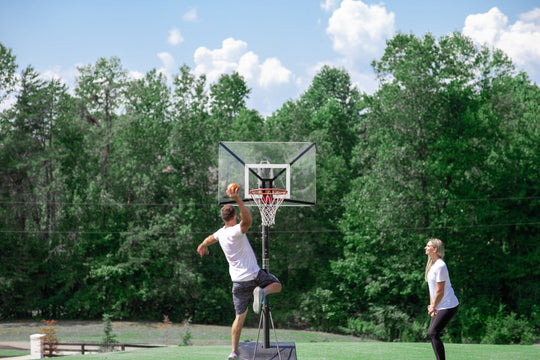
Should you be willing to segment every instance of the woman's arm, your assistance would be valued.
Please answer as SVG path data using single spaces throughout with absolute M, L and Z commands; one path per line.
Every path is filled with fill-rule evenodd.
M 440 302 L 441 302 L 444 295 L 445 284 L 445 280 L 441 282 L 437 282 L 437 287 L 435 297 L 433 300 L 430 296 L 430 304 L 428 307 L 428 311 L 432 317 L 436 314 L 436 309 Z

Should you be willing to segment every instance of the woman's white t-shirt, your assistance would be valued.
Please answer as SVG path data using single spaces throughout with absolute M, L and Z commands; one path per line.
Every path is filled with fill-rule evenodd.
M 437 310 L 444 309 L 448 309 L 453 308 L 459 305 L 459 301 L 455 295 L 450 280 L 448 270 L 446 264 L 442 259 L 438 259 L 431 267 L 428 273 L 427 278 L 431 299 L 435 299 L 437 287 L 437 282 L 445 282 L 444 290 L 444 294 L 442 299 L 436 308 Z
M 213 234 L 214 238 L 218 240 L 229 264 L 229 271 L 232 281 L 248 281 L 253 280 L 256 278 L 260 268 L 257 263 L 255 255 L 246 235 L 242 233 L 240 224 L 236 224 L 235 226 L 227 227 L 223 227 Z

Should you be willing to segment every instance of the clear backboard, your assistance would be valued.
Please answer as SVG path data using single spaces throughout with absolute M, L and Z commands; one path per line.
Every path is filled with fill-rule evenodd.
M 219 142 L 219 150 L 218 201 L 220 205 L 236 203 L 226 195 L 227 185 L 235 181 L 240 187 L 241 197 L 247 206 L 255 206 L 248 192 L 253 189 L 266 188 L 275 188 L 287 190 L 287 194 L 281 206 L 313 206 L 316 202 L 316 144 L 311 142 Z

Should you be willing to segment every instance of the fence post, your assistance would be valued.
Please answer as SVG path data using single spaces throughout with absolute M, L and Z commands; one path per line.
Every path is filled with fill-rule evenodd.
M 34 335 L 30 335 L 30 358 L 33 359 L 40 359 L 44 358 L 44 342 L 46 335 L 42 334 L 32 334 Z

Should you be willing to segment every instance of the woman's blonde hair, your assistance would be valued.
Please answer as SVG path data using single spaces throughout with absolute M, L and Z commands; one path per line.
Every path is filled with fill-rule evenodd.
M 440 239 L 432 238 L 434 239 L 429 239 L 429 242 L 431 242 L 433 247 L 437 249 L 436 254 L 442 259 L 444 256 L 445 252 L 444 248 L 444 244 Z M 429 255 L 427 261 L 427 262 L 425 270 L 425 280 L 427 281 L 428 272 L 433 264 L 433 260 Z

